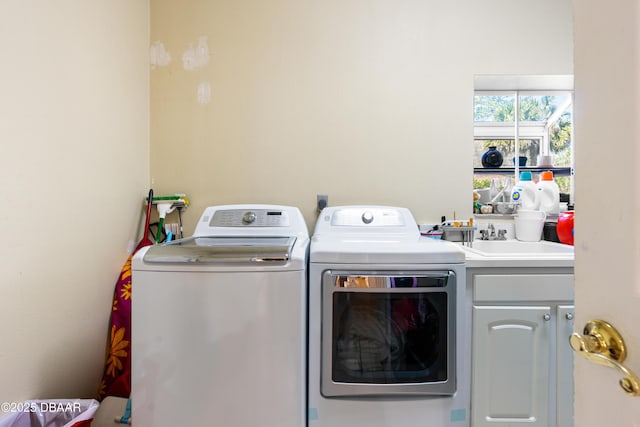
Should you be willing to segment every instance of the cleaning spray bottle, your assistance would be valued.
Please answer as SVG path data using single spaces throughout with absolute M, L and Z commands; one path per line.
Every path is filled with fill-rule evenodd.
M 549 215 L 559 215 L 559 188 L 554 179 L 552 171 L 545 171 L 541 173 L 541 178 L 537 185 L 536 197 L 538 201 L 539 209 Z
M 175 209 L 174 205 L 172 201 L 158 201 L 156 204 L 159 218 L 158 227 L 156 235 L 156 243 L 160 243 L 162 234 L 161 232 L 164 228 L 163 225 L 167 214 L 171 213 Z
M 539 206 L 539 202 L 536 196 L 536 187 L 532 179 L 531 172 L 525 171 L 520 173 L 520 179 L 513 187 L 511 195 L 512 201 L 519 203 L 522 209 L 531 210 L 537 210 Z
M 185 194 L 177 194 L 170 196 L 165 196 L 153 197 L 153 204 L 155 204 L 157 209 L 159 218 L 156 236 L 156 243 L 160 243 L 162 240 L 162 231 L 164 228 L 164 221 L 167 215 L 175 210 L 176 208 L 180 209 L 189 205 L 189 201 Z

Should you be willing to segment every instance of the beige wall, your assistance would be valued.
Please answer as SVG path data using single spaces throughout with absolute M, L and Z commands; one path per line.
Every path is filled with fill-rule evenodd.
M 257 201 L 300 206 L 310 226 L 315 222 L 316 193 L 328 194 L 330 205 L 369 203 L 407 206 L 421 222 L 438 221 L 441 215 L 468 216 L 471 212 L 472 165 L 472 95 L 474 74 L 572 74 L 572 24 L 570 0 L 525 2 L 497 0 L 451 2 L 366 0 L 301 2 L 293 0 L 251 1 L 188 1 L 152 0 L 151 42 L 161 42 L 171 55 L 172 62 L 151 72 L 151 171 L 156 191 L 165 193 L 186 192 L 194 203 L 186 214 L 186 233 L 191 233 L 198 216 L 207 205 Z M 200 69 L 186 71 L 181 56 L 190 44 L 196 45 L 200 36 L 207 36 L 211 62 Z M 211 85 L 211 103 L 197 103 L 197 86 L 205 81 Z
M 148 64 L 149 4 L 144 0 L 55 0 L 6 0 L 0 6 L 0 145 L 3 149 L 0 171 L 0 223 L 3 241 L 0 245 L 1 288 L 0 309 L 0 401 L 15 401 L 32 398 L 94 397 L 101 377 L 109 315 L 115 281 L 126 258 L 128 240 L 140 238 L 139 221 L 143 196 L 149 185 Z
M 534 4 L 504 0 L 452 2 L 414 1 L 213 1 L 209 2 L 154 0 L 150 1 L 8 0 L 0 6 L 0 49 L 3 65 L 0 74 L 0 141 L 4 161 L 0 172 L 1 220 L 4 242 L 0 247 L 2 273 L 0 315 L 3 331 L 0 343 L 0 402 L 34 398 L 91 396 L 99 383 L 113 286 L 126 257 L 128 241 L 140 239 L 141 199 L 149 185 L 149 160 L 156 193 L 187 192 L 194 203 L 186 215 L 187 234 L 204 206 L 221 203 L 266 202 L 299 205 L 313 225 L 316 193 L 330 194 L 330 204 L 371 203 L 402 205 L 411 208 L 420 221 L 434 221 L 442 214 L 469 214 L 471 179 L 471 98 L 474 74 L 571 74 L 571 6 L 568 0 L 543 0 Z M 155 68 L 151 75 L 151 154 L 149 148 L 149 90 L 148 85 L 149 7 L 151 11 L 151 42 L 162 41 L 174 58 L 168 67 Z M 207 36 L 212 60 L 204 67 L 187 73 L 181 63 L 182 52 L 201 35 Z M 201 82 L 211 83 L 212 100 L 208 105 L 196 102 L 196 89 Z

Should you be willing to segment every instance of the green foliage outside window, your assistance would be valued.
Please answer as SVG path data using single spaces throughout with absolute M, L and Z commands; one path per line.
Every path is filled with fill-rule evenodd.
M 502 123 L 506 125 L 514 123 L 515 98 L 513 94 L 506 95 L 475 95 L 474 100 L 474 120 L 485 125 Z M 551 117 L 558 108 L 566 102 L 569 95 L 521 95 L 519 106 L 519 121 L 523 127 L 528 123 L 543 123 Z M 557 118 L 549 127 L 549 149 L 556 167 L 571 167 L 572 114 L 569 108 Z M 480 157 L 490 146 L 494 146 L 502 153 L 504 158 L 503 167 L 513 167 L 513 159 L 515 152 L 515 139 L 497 139 L 475 140 L 474 167 L 481 167 Z M 527 166 L 536 166 L 542 140 L 535 138 L 520 138 L 519 143 L 519 154 L 528 158 Z M 486 188 L 490 186 L 491 176 L 483 175 L 475 175 L 473 185 L 473 189 Z M 555 177 L 561 193 L 569 193 L 571 189 L 571 177 Z

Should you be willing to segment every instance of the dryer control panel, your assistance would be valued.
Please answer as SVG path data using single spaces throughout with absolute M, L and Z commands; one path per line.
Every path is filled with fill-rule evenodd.
M 348 207 L 336 210 L 331 218 L 331 226 L 337 226 L 404 226 L 405 224 L 400 211 L 394 208 L 372 207 Z
M 315 239 L 321 236 L 332 236 L 341 240 L 348 235 L 350 240 L 354 236 L 361 238 L 368 236 L 374 240 L 389 238 L 395 239 L 404 238 L 414 241 L 420 239 L 420 233 L 414 217 L 407 208 L 370 205 L 354 205 L 352 206 L 340 206 L 324 208 L 320 214 L 316 223 L 314 234 Z

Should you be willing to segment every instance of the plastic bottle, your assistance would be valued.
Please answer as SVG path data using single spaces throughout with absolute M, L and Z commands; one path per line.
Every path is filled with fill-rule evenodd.
M 553 172 L 549 171 L 545 171 L 541 173 L 541 178 L 537 185 L 536 198 L 538 201 L 539 209 L 549 215 L 559 215 L 559 189 L 553 177 Z
M 559 216 L 556 228 L 557 235 L 560 242 L 565 244 L 572 245 L 574 244 L 574 211 L 568 211 L 563 213 Z
M 513 178 L 510 176 L 505 176 L 503 179 L 503 198 L 505 202 L 510 202 L 513 191 Z
M 539 206 L 539 201 L 536 196 L 536 187 L 532 179 L 531 172 L 526 171 L 520 173 L 520 179 L 513 187 L 511 195 L 512 201 L 519 203 L 522 209 L 529 210 L 537 210 Z
M 500 182 L 499 178 L 492 178 L 491 182 L 490 183 L 490 187 L 489 196 L 491 200 L 491 202 L 493 202 L 497 201 L 496 199 L 500 194 Z

